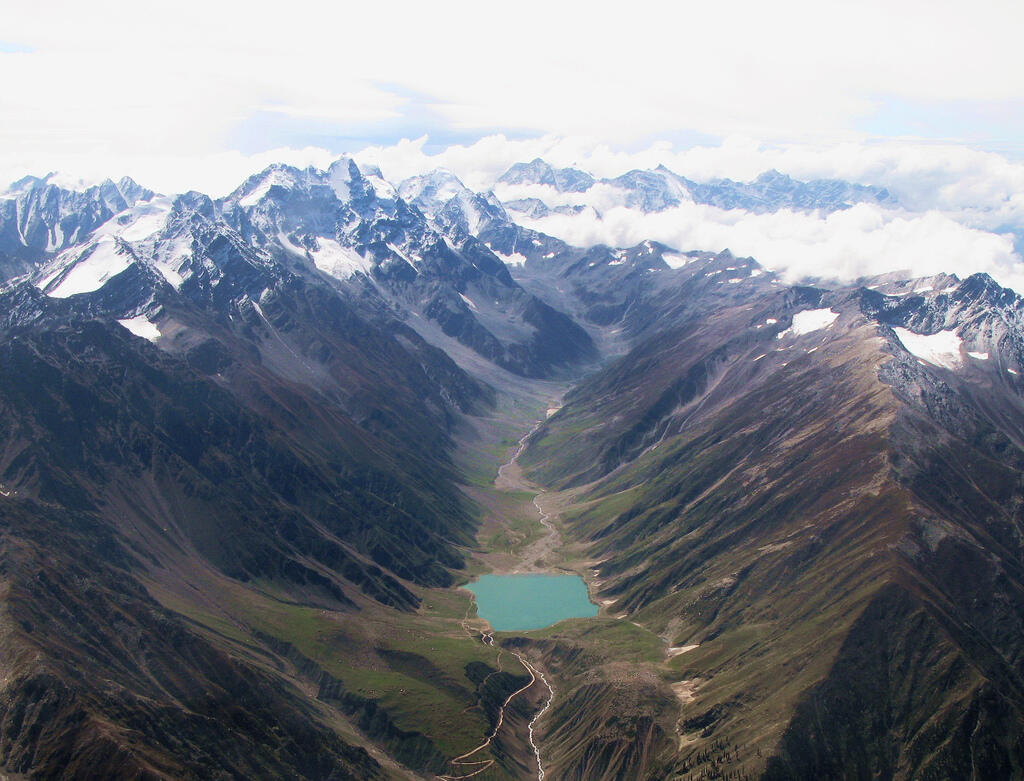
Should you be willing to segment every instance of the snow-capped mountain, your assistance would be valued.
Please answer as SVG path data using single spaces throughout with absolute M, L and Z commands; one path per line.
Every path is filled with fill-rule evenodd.
M 517 163 L 512 166 L 498 179 L 498 183 L 510 185 L 530 184 L 550 186 L 559 192 L 584 192 L 592 187 L 596 180 L 589 173 L 573 168 L 564 168 L 556 169 L 539 157 L 528 163 Z
M 785 208 L 796 210 L 818 210 L 830 212 L 846 209 L 858 203 L 878 204 L 890 208 L 898 206 L 898 200 L 885 188 L 851 183 L 841 180 L 821 179 L 802 182 L 772 169 L 761 174 L 753 181 L 746 183 L 725 179 L 718 179 L 703 183 L 688 182 L 688 187 L 695 202 L 727 209 L 743 209 L 757 213 L 769 212 Z
M 245 295 L 256 301 L 288 275 L 342 289 L 368 311 L 392 313 L 436 344 L 459 343 L 500 367 L 525 375 L 548 374 L 596 357 L 588 335 L 573 322 L 521 288 L 498 257 L 476 235 L 492 224 L 499 230 L 518 231 L 497 201 L 456 186 L 444 202 L 439 184 L 406 182 L 406 193 L 428 213 L 411 204 L 374 169 L 363 169 L 345 157 L 325 171 L 274 166 L 249 178 L 229 196 L 216 201 L 195 192 L 171 198 L 133 190 L 134 203 L 116 202 L 97 211 L 96 202 L 109 187 L 96 188 L 81 195 L 96 214 L 92 222 L 79 222 L 62 244 L 43 245 L 31 258 L 37 265 L 31 280 L 49 296 L 60 298 L 98 291 L 125 273 L 147 278 L 145 285 L 123 300 L 124 311 L 114 313 L 122 320 L 137 316 L 143 307 L 155 312 L 177 296 L 221 305 Z M 60 230 L 60 212 L 51 215 L 39 230 Z M 61 203 L 77 197 L 51 187 L 49 198 Z M 38 197 L 39 184 L 12 200 Z M 34 266 L 26 259 L 16 271 Z
M 12 184 L 5 193 L 0 193 L 0 276 L 7 278 L 26 271 L 43 258 L 82 242 L 95 230 L 117 214 L 155 195 L 126 177 L 116 182 L 109 180 L 82 190 L 65 189 L 51 182 L 52 174 L 45 177 L 25 177 Z
M 714 179 L 702 183 L 686 178 L 661 165 L 649 170 L 633 170 L 614 178 L 597 179 L 577 169 L 556 169 L 538 158 L 528 164 L 515 164 L 497 180 L 498 190 L 516 204 L 516 209 L 535 219 L 547 216 L 548 211 L 567 214 L 566 207 L 578 209 L 585 205 L 612 204 L 647 213 L 661 212 L 687 202 L 713 206 L 724 209 L 740 209 L 756 213 L 766 213 L 783 209 L 830 212 L 846 209 L 858 203 L 872 203 L 891 208 L 898 205 L 896 198 L 884 188 L 826 179 L 801 182 L 775 170 L 764 172 L 751 182 L 737 182 L 730 179 Z M 572 203 L 547 203 L 545 190 L 552 194 L 574 194 Z M 588 199 L 588 194 L 600 193 L 599 199 Z
M 462 241 L 471 236 L 478 237 L 489 229 L 508 225 L 511 221 L 502 204 L 493 193 L 476 193 L 469 189 L 452 172 L 442 169 L 437 169 L 427 174 L 409 178 L 399 185 L 399 193 L 406 201 L 416 206 L 439 227 L 456 241 Z

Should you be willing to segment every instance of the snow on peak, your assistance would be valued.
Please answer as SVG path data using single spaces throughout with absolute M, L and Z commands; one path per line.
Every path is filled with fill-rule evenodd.
M 376 197 L 381 200 L 392 201 L 398 199 L 398 193 L 394 187 L 380 175 L 379 169 L 374 168 L 375 173 L 363 176 L 372 189 Z
M 401 182 L 398 191 L 400 196 L 408 202 L 413 202 L 430 213 L 434 213 L 442 206 L 453 198 L 468 192 L 468 188 L 451 172 L 446 169 L 438 168 L 424 175 L 412 177 Z
M 329 166 L 327 173 L 329 184 L 335 192 L 337 197 L 343 202 L 351 200 L 351 183 L 353 179 L 361 175 L 355 161 L 344 155 Z
M 536 158 L 528 163 L 520 162 L 513 165 L 498 179 L 498 184 L 511 185 L 543 185 L 548 186 L 559 192 L 584 192 L 594 184 L 594 179 L 589 173 L 573 168 L 555 168 L 541 158 Z
M 287 189 L 293 187 L 296 182 L 295 171 L 285 166 L 278 166 L 274 165 L 259 174 L 251 178 L 239 188 L 245 193 L 238 201 L 239 205 L 246 208 L 254 206 L 262 200 L 269 192 L 272 187 L 277 186 Z
M 354 189 L 358 196 L 365 188 L 371 191 L 377 199 L 385 201 L 394 201 L 398 196 L 396 189 L 384 179 L 380 169 L 373 165 L 359 165 L 352 157 L 342 156 L 330 165 L 327 171 L 328 182 L 340 200 L 344 202 L 351 200 Z
M 132 258 L 128 250 L 114 236 L 104 235 L 83 250 L 76 248 L 59 256 L 51 267 L 51 271 L 35 283 L 46 295 L 56 298 L 63 298 L 100 289 L 108 280 L 125 270 L 132 263 Z
M 941 331 L 931 335 L 917 334 L 907 329 L 895 326 L 894 331 L 905 349 L 914 356 L 928 363 L 950 369 L 957 369 L 962 363 L 961 351 L 962 347 L 962 340 L 953 330 Z
M 372 262 L 362 256 L 353 249 L 343 246 L 333 239 L 317 237 L 318 249 L 310 253 L 317 268 L 333 277 L 340 279 L 348 279 L 358 272 L 369 274 L 373 266 Z
M 96 236 L 116 236 L 130 242 L 141 241 L 151 237 L 165 226 L 172 207 L 172 201 L 164 196 L 156 196 L 150 200 L 142 201 L 114 216 L 96 230 Z
M 383 178 L 383 174 L 379 166 L 371 164 L 365 164 L 357 163 L 357 168 L 362 175 L 368 178 L 372 177 Z
M 830 327 L 834 321 L 838 318 L 839 314 L 828 308 L 810 310 L 804 310 L 793 315 L 791 326 L 778 334 L 776 338 L 781 339 L 788 335 L 799 336 Z

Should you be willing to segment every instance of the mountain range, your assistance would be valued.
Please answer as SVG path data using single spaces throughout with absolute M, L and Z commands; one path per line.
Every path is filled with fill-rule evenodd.
M 78 190 L 26 176 L 0 197 L 0 467 L 2 688 L 0 769 L 11 778 L 462 778 L 475 771 L 453 763 L 486 740 L 477 779 L 750 778 L 1020 778 L 1024 767 L 1024 299 L 985 275 L 883 276 L 848 283 L 788 282 L 753 259 L 644 241 L 632 247 L 576 246 L 528 227 L 545 214 L 576 215 L 596 187 L 630 209 L 654 213 L 688 201 L 725 209 L 838 211 L 863 202 L 898 206 L 887 189 L 833 180 L 801 182 L 772 170 L 749 182 L 689 180 L 662 167 L 606 179 L 539 160 L 513 165 L 488 192 L 475 192 L 443 169 L 391 184 L 379 169 L 342 157 L 326 170 L 272 165 L 224 197 L 155 194 L 127 178 Z M 532 492 L 552 508 L 563 542 L 549 566 L 584 575 L 601 615 L 536 632 L 490 635 L 475 619 L 465 584 L 504 548 L 510 556 L 538 538 Z M 505 462 L 522 467 L 530 492 L 499 491 L 492 483 Z M 536 671 L 552 685 L 547 709 Z

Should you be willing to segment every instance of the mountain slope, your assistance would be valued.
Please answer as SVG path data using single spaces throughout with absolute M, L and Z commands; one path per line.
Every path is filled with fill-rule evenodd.
M 411 777 L 391 756 L 420 770 L 440 769 L 488 728 L 491 711 L 482 707 L 453 727 L 443 720 L 479 705 L 496 653 L 473 643 L 454 617 L 420 619 L 424 595 L 451 584 L 473 535 L 472 509 L 457 488 L 450 432 L 464 412 L 486 408 L 493 395 L 375 299 L 323 278 L 308 259 L 247 240 L 218 213 L 218 203 L 194 193 L 130 209 L 0 292 L 0 347 L 7 369 L 0 383 L 0 467 L 8 543 L 20 552 L 6 570 L 12 633 L 5 654 L 9 770 L 39 777 L 93 766 L 117 774 L 151 777 Z M 445 638 L 444 670 L 400 645 L 410 626 Z M 370 674 L 417 687 L 423 698 L 406 704 L 368 682 Z M 385 637 L 368 637 L 356 614 L 395 628 Z M 79 568 L 95 573 L 93 586 L 78 576 Z M 61 583 L 47 592 L 34 588 L 40 581 Z M 60 545 L 61 554 L 47 555 L 47 540 Z
M 368 779 L 387 777 L 365 751 L 347 745 L 318 721 L 299 691 L 217 649 L 188 629 L 180 617 L 162 608 L 122 568 L 133 557 L 95 516 L 41 505 L 31 500 L 7 501 L 0 506 L 4 537 L 2 557 L 4 600 L 0 647 L 4 660 L 2 747 L 5 771 L 36 778 L 114 777 L 155 779 L 224 777 L 229 770 L 237 777 Z
M 587 335 L 572 321 L 519 288 L 503 264 L 475 235 L 479 217 L 475 208 L 500 209 L 464 189 L 452 197 L 444 218 L 436 214 L 436 229 L 415 204 L 411 206 L 372 168 L 364 174 L 353 161 L 342 159 L 325 172 L 277 167 L 256 175 L 218 206 L 227 222 L 249 243 L 306 272 L 313 266 L 351 288 L 357 287 L 372 306 L 390 306 L 405 313 L 409 325 L 437 343 L 451 338 L 505 369 L 530 377 L 548 376 L 597 357 Z M 418 194 L 406 183 L 406 194 Z
M 1014 374 L 1019 365 L 1021 301 L 976 276 L 945 293 L 888 297 L 873 291 L 781 290 L 652 339 L 576 390 L 522 457 L 536 478 L 574 490 L 577 509 L 565 519 L 598 565 L 602 596 L 687 651 L 670 662 L 682 690 L 677 771 L 686 774 L 738 772 L 774 778 L 831 778 L 857 774 L 899 778 L 956 777 L 967 755 L 979 775 L 1021 774 L 1021 671 L 1017 657 L 1021 610 L 1020 527 L 1023 400 Z M 907 352 L 892 327 L 923 329 L 956 329 L 955 371 Z

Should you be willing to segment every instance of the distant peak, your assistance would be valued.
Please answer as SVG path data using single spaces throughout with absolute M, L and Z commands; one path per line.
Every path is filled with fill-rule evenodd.
M 432 184 L 457 183 L 460 187 L 464 187 L 460 178 L 448 168 L 438 167 L 418 176 L 413 176 L 406 180 L 407 182 L 418 181 L 427 182 Z
M 34 188 L 45 185 L 50 177 L 54 175 L 53 171 L 43 177 L 39 177 L 31 175 L 27 175 L 10 184 L 6 190 L 6 194 L 11 195 L 16 195 Z
M 791 177 L 773 168 L 760 174 L 755 181 L 759 182 L 789 182 L 793 181 Z

